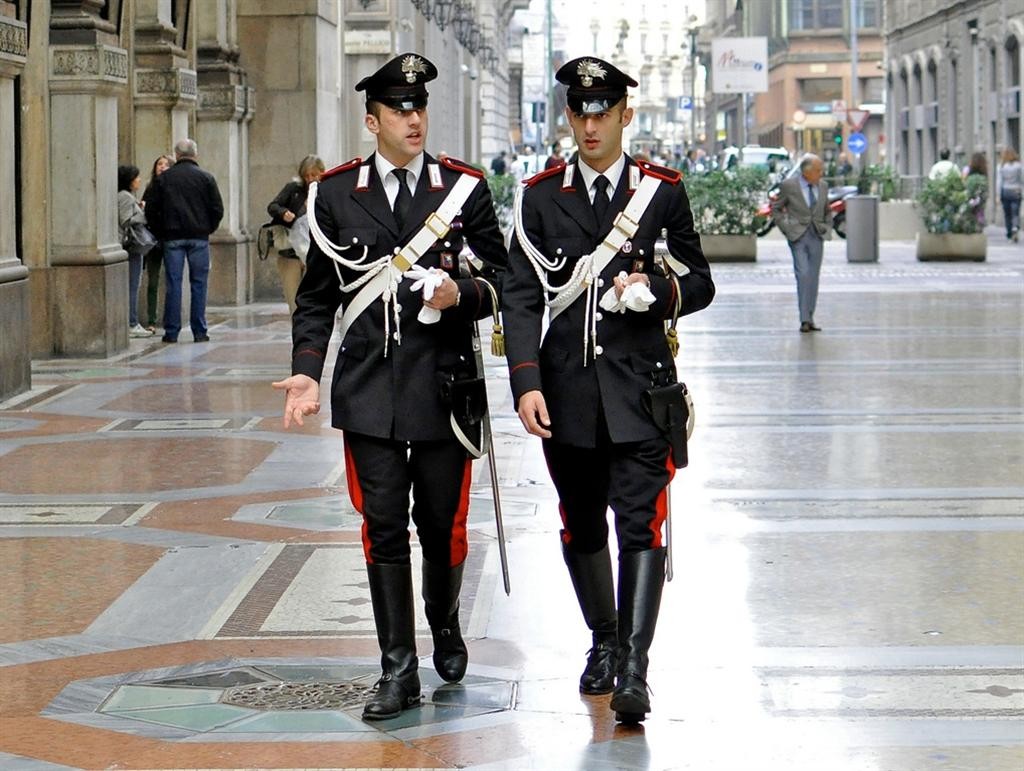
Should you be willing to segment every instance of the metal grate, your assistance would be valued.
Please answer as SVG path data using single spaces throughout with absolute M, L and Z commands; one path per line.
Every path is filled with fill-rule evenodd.
M 226 690 L 221 699 L 221 703 L 259 710 L 338 710 L 359 707 L 366 701 L 373 689 L 373 685 L 348 682 L 284 682 L 280 683 L 265 683 L 235 687 Z

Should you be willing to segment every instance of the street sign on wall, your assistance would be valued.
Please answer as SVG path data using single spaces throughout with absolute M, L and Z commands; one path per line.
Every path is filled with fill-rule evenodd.
M 768 58 L 766 37 L 730 37 L 711 40 L 712 66 L 712 92 L 717 93 L 760 93 L 768 91 Z

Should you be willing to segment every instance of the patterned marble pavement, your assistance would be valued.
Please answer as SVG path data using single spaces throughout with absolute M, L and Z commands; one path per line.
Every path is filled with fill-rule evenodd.
M 1022 250 L 992 244 L 986 264 L 918 265 L 905 245 L 884 244 L 879 265 L 846 264 L 840 243 L 828 245 L 816 335 L 797 334 L 794 291 L 785 245 L 763 240 L 758 264 L 717 266 L 718 299 L 709 310 L 682 323 L 681 372 L 697 399 L 698 423 L 689 467 L 673 486 L 675 578 L 667 587 L 652 657 L 653 714 L 641 729 L 616 727 L 604 697 L 580 697 L 575 685 L 589 641 L 558 554 L 556 502 L 538 445 L 520 432 L 500 361 L 487 363 L 512 578 L 510 598 L 501 589 L 486 465 L 475 465 L 462 622 L 470 640 L 471 672 L 460 686 L 445 685 L 431 672 L 429 634 L 420 637 L 426 704 L 393 721 L 369 725 L 358 719 L 361 700 L 375 676 L 378 657 L 362 564 L 358 516 L 347 501 L 339 438 L 323 415 L 296 432 L 281 430 L 279 396 L 268 384 L 288 371 L 289 328 L 283 304 L 215 310 L 209 345 L 132 340 L 130 352 L 105 361 L 37 361 L 31 390 L 0 407 L 0 769 L 115 768 L 330 768 L 891 770 L 952 769 L 999 771 L 1024 768 L 1024 401 L 1021 390 Z

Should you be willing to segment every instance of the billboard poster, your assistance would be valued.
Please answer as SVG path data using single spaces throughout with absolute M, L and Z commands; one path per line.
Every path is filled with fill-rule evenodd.
M 766 37 L 726 37 L 711 40 L 712 66 L 712 89 L 714 93 L 759 93 L 768 91 L 768 58 Z

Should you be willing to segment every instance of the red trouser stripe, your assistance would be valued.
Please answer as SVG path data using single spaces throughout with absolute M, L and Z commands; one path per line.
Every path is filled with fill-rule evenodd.
M 676 470 L 672 460 L 671 448 L 668 448 L 665 464 L 668 475 L 668 479 L 665 485 L 658 494 L 655 505 L 655 516 L 650 525 L 652 536 L 652 549 L 660 548 L 662 544 L 662 527 L 668 515 L 668 504 L 669 486 L 674 476 Z
M 455 513 L 452 529 L 450 547 L 450 566 L 454 567 L 462 563 L 466 558 L 468 552 L 467 525 L 469 502 L 469 496 L 472 478 L 472 460 L 467 458 L 465 465 L 459 500 L 458 508 Z
M 368 524 L 364 512 L 363 494 L 360 484 L 356 467 L 349 445 L 345 441 L 344 446 L 347 485 L 352 504 L 356 511 L 364 516 L 361 531 L 361 536 L 363 545 L 365 561 L 369 564 L 373 562 L 371 555 L 371 546 L 368 531 Z

